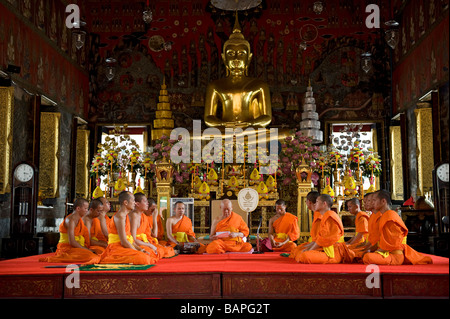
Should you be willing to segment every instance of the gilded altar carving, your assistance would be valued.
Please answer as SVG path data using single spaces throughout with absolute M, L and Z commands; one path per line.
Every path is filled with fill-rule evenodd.
M 89 190 L 89 164 L 90 166 L 89 157 L 89 139 L 90 131 L 82 128 L 77 128 L 76 153 L 76 180 L 75 187 L 76 197 L 88 198 Z
M 431 191 L 433 186 L 432 177 L 432 170 L 434 166 L 433 149 L 433 137 L 432 114 L 432 109 L 427 107 L 428 108 L 419 108 L 415 110 L 417 134 L 417 147 L 416 151 L 417 159 L 417 171 L 418 183 L 417 194 L 418 196 L 423 195 L 427 192 Z
M 392 200 L 403 200 L 404 195 L 403 186 L 404 188 L 403 181 L 402 152 L 401 135 L 401 130 L 400 126 L 390 126 L 390 152 L 391 178 Z
M 40 144 L 39 185 L 39 190 L 44 198 L 55 198 L 59 196 L 59 155 L 60 149 L 59 145 L 60 123 L 60 113 L 46 112 L 41 112 Z
M 3 114 L 0 118 L 0 157 L 1 155 L 0 164 L 0 194 L 9 193 L 11 187 L 10 183 L 11 177 L 12 148 L 13 126 L 14 98 L 14 87 L 0 87 L 0 114 Z

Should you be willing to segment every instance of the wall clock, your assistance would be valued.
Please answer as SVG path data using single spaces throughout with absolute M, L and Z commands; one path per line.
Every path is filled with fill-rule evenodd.
M 434 204 L 436 212 L 436 220 L 438 228 L 439 234 L 449 233 L 449 224 L 450 220 L 449 211 L 450 200 L 449 181 L 449 163 L 438 163 L 433 171 L 433 192 Z

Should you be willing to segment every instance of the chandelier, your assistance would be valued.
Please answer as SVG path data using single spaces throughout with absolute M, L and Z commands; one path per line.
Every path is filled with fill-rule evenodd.
M 388 45 L 393 49 L 397 46 L 400 37 L 398 28 L 399 24 L 399 23 L 394 20 L 390 20 L 390 21 L 385 22 L 385 24 L 388 28 L 385 32 L 385 39 Z
M 72 38 L 75 45 L 78 50 L 82 48 L 84 45 L 86 40 L 86 36 L 87 32 L 82 29 L 86 26 L 86 22 L 82 21 L 75 21 L 73 24 Z
M 235 11 L 248 10 L 258 6 L 261 4 L 262 0 L 211 0 L 211 4 L 215 7 L 222 10 L 233 11 Z

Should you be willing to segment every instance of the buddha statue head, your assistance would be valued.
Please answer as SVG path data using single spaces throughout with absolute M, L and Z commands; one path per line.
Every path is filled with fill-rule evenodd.
M 252 56 L 249 42 L 245 38 L 241 31 L 238 20 L 238 16 L 236 12 L 236 18 L 232 33 L 229 38 L 224 44 L 223 49 L 222 58 L 225 64 L 227 72 L 227 76 L 231 74 L 231 75 L 236 76 L 248 75 L 248 69 Z

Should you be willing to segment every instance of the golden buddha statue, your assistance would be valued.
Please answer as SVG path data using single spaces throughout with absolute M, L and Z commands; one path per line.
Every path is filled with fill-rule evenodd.
M 208 85 L 206 94 L 204 119 L 207 126 L 211 127 L 226 128 L 244 128 L 250 126 L 255 127 L 265 127 L 270 124 L 272 117 L 270 94 L 269 86 L 261 80 L 254 78 L 248 76 L 248 69 L 252 56 L 250 45 L 241 32 L 238 21 L 237 12 L 236 15 L 236 20 L 233 32 L 224 44 L 222 56 L 228 74 L 225 78 L 214 81 Z

